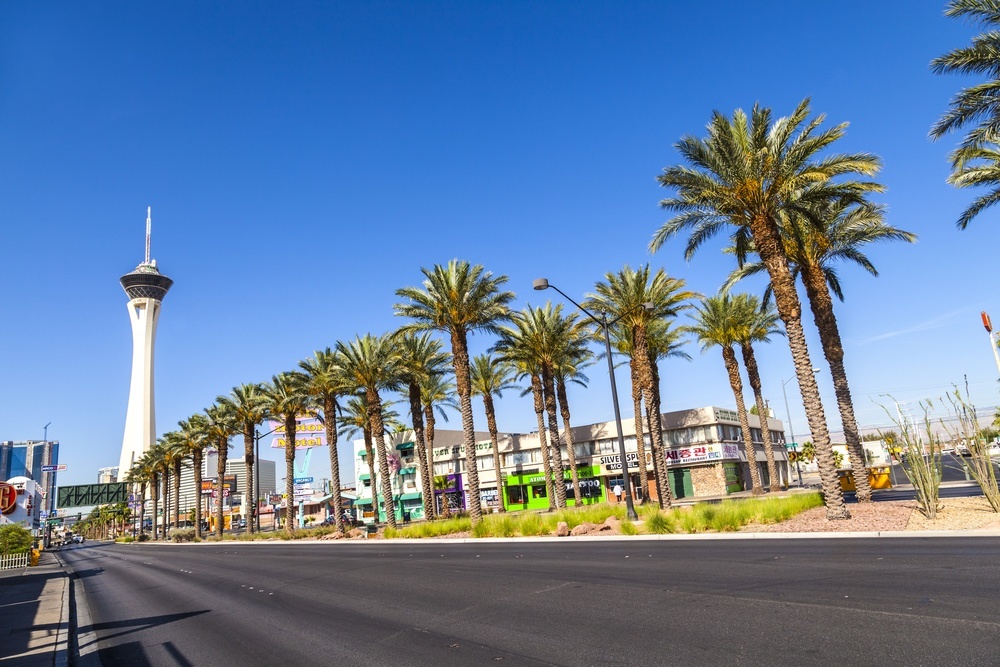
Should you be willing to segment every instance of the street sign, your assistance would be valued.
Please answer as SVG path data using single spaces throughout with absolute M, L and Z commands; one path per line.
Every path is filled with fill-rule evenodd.
M 48 518 L 49 516 L 49 512 L 44 510 L 43 510 L 39 512 L 39 518 L 44 519 Z
M 294 484 L 309 484 L 314 481 L 314 477 L 302 477 L 298 478 L 294 478 Z
M 795 450 L 797 449 L 798 443 L 792 442 L 790 443 L 786 443 L 785 445 L 786 449 Z

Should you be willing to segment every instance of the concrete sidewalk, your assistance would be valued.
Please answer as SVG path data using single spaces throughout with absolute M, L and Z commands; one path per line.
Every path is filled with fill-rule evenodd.
M 52 552 L 43 551 L 40 555 L 39 566 L 0 571 L 0 665 L 6 664 L 30 667 L 55 666 L 61 667 L 68 664 L 69 594 L 70 590 L 68 574 Z

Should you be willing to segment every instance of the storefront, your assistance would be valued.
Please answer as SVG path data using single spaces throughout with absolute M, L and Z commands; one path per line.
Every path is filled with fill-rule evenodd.
M 533 473 L 518 475 L 508 475 L 505 486 L 504 502 L 507 510 L 534 509 L 549 509 L 549 503 L 544 473 Z M 605 497 L 604 490 L 598 477 L 599 466 L 578 466 L 577 470 L 581 496 L 581 504 L 586 505 L 601 502 Z M 573 487 L 571 471 L 565 470 L 563 476 L 566 490 L 567 506 L 575 506 L 576 502 Z
M 439 475 L 434 477 L 435 510 L 439 515 L 443 513 L 444 509 L 444 503 L 448 502 L 448 508 L 450 512 L 462 512 L 465 508 L 465 498 L 463 490 L 463 482 L 461 473 L 455 473 L 453 474 Z

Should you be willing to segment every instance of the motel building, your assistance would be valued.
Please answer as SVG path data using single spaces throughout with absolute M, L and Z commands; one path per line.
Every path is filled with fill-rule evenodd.
M 706 407 L 662 414 L 666 467 L 672 497 L 686 499 L 723 496 L 752 488 L 749 466 L 736 410 Z M 488 432 L 476 432 L 476 459 L 483 512 L 497 511 L 501 502 L 507 510 L 536 509 L 543 510 L 549 507 L 539 434 L 502 433 L 498 436 L 501 461 L 499 483 Z M 613 491 L 623 483 L 615 422 L 604 422 L 572 428 L 572 436 L 582 504 L 625 502 Z M 453 513 L 468 508 L 467 464 L 460 430 L 436 430 L 432 448 L 434 506 L 439 514 L 446 501 Z M 390 482 L 397 521 L 423 519 L 422 485 L 412 430 L 385 437 L 390 466 Z M 644 427 L 645 461 L 639 462 L 634 419 L 621 420 L 631 487 L 636 500 L 658 500 L 648 430 Z M 378 462 L 369 467 L 363 440 L 357 440 L 355 444 L 355 480 L 358 496 L 355 506 L 357 517 L 367 522 L 386 521 L 380 484 L 377 480 L 372 494 L 372 467 L 377 478 Z M 780 483 L 787 486 L 791 479 L 782 421 L 767 419 Z M 749 418 L 760 479 L 764 488 L 770 485 L 759 417 L 751 414 Z M 568 454 L 563 444 L 561 473 L 567 490 L 567 505 L 575 505 Z M 649 477 L 646 489 L 640 488 L 640 467 L 644 463 Z

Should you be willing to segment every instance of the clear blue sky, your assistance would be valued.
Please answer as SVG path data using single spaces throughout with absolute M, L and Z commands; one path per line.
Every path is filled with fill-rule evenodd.
M 836 306 L 861 426 L 888 425 L 880 394 L 907 400 L 935 397 L 967 376 L 976 404 L 997 405 L 998 375 L 978 313 L 987 309 L 1000 321 L 995 275 L 1000 210 L 989 211 L 962 233 L 953 222 L 972 196 L 946 186 L 947 155 L 957 138 L 931 144 L 926 132 L 966 79 L 931 75 L 929 60 L 968 41 L 976 29 L 942 17 L 943 0 L 874 3 L 851 0 L 836 3 L 524 2 L 205 3 L 53 2 L 0 4 L 0 440 L 41 439 L 46 422 L 68 468 L 60 484 L 94 482 L 97 468 L 118 463 L 128 390 L 131 338 L 119 277 L 142 261 L 145 207 L 153 206 L 153 256 L 175 285 L 165 300 L 156 349 L 157 424 L 161 434 L 242 382 L 263 381 L 335 341 L 396 328 L 394 290 L 421 281 L 420 267 L 460 257 L 509 277 L 519 308 L 558 294 L 531 292 L 531 279 L 542 276 L 581 298 L 605 272 L 650 261 L 704 293 L 714 293 L 732 266 L 715 244 L 687 264 L 678 240 L 651 257 L 645 247 L 664 219 L 656 175 L 680 159 L 672 146 L 682 134 L 702 135 L 711 112 L 748 108 L 758 101 L 783 116 L 807 95 L 831 123 L 852 123 L 840 149 L 880 154 L 890 223 L 918 234 L 920 243 L 870 248 L 880 279 L 846 266 L 841 272 L 847 303 Z M 734 403 L 718 350 L 703 355 L 691 344 L 692 362 L 670 362 L 662 369 L 664 410 Z M 786 344 L 780 339 L 758 351 L 766 394 L 783 420 L 782 381 L 794 375 Z M 590 387 L 570 396 L 576 423 L 612 419 L 606 374 L 595 366 Z M 530 402 L 511 394 L 499 403 L 500 429 L 525 432 L 535 427 Z M 831 429 L 839 428 L 828 371 L 819 376 Z M 795 381 L 788 384 L 793 426 L 806 430 Z M 824 366 L 816 336 L 811 337 L 814 362 Z M 314 474 L 322 478 L 324 456 L 317 452 Z M 477 335 L 474 352 L 493 342 Z

